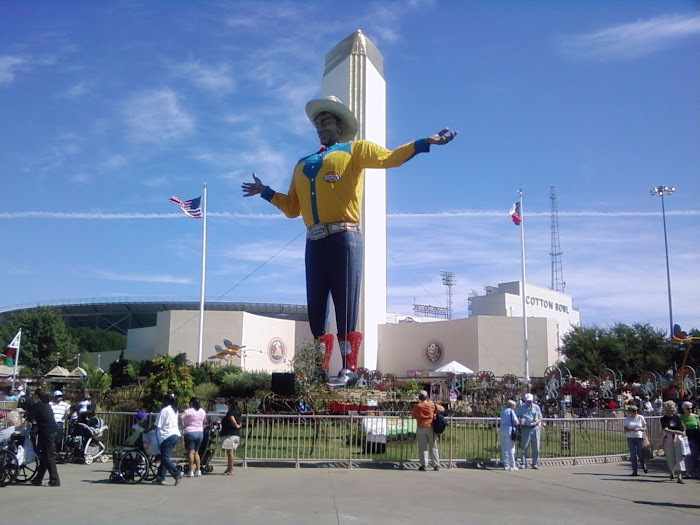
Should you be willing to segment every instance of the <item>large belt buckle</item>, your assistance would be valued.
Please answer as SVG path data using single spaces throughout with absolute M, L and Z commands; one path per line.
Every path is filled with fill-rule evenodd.
M 326 225 L 322 223 L 313 225 L 308 228 L 308 238 L 311 240 L 318 240 L 324 238 L 329 235 L 328 229 Z
M 341 222 L 338 222 L 334 223 L 330 223 L 328 224 L 328 228 L 329 234 L 331 234 L 347 230 L 346 225 L 346 224 Z

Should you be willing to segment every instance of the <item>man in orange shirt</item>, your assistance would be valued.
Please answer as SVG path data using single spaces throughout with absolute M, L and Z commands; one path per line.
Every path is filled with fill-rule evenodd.
M 424 390 L 419 393 L 419 402 L 413 407 L 412 416 L 417 422 L 417 432 L 416 432 L 420 464 L 419 471 L 426 471 L 428 464 L 428 456 L 429 452 L 434 466 L 434 470 L 439 472 L 440 468 L 439 452 L 437 445 L 438 437 L 434 432 L 432 426 L 433 419 L 438 412 L 444 412 L 444 407 L 436 403 L 430 401 L 427 391 Z

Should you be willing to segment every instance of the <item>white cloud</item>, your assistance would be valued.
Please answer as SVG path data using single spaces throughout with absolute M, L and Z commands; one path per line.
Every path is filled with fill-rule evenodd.
M 11 56 L 5 55 L 0 58 L 0 85 L 10 85 L 15 79 L 17 74 L 28 67 L 28 63 L 25 58 L 18 56 Z
M 61 94 L 63 98 L 73 99 L 77 99 L 82 97 L 90 93 L 92 89 L 91 85 L 87 82 L 82 81 L 75 84 Z
M 138 282 L 155 283 L 178 284 L 190 284 L 193 280 L 189 278 L 183 278 L 167 275 L 157 274 L 159 275 L 137 274 L 123 274 L 115 272 L 101 270 L 96 272 L 97 275 L 102 278 L 108 280 Z
M 111 170 L 117 169 L 123 167 L 128 163 L 126 157 L 120 154 L 115 154 L 109 156 L 101 165 L 102 169 Z
M 141 180 L 141 184 L 147 187 L 155 188 L 160 187 L 164 187 L 169 181 L 166 176 L 160 176 L 156 177 L 152 177 Z
M 560 49 L 564 54 L 579 58 L 605 60 L 612 60 L 631 59 L 646 55 L 667 48 L 680 39 L 693 36 L 697 37 L 700 32 L 700 16 L 694 14 L 690 15 L 666 15 L 655 17 L 645 21 L 639 21 L 606 28 L 589 34 L 567 37 L 560 42 Z
M 208 91 L 216 93 L 221 95 L 229 93 L 235 90 L 236 84 L 230 64 L 226 63 L 222 63 L 214 66 L 205 65 L 199 60 L 191 59 L 183 63 L 173 66 L 173 70 L 176 75 L 186 78 L 191 81 L 196 85 Z
M 181 107 L 176 93 L 169 89 L 165 88 L 138 93 L 132 96 L 123 103 L 121 108 L 124 120 L 128 128 L 129 136 L 134 142 L 151 143 L 162 143 L 177 140 L 190 133 L 194 126 L 194 119 Z

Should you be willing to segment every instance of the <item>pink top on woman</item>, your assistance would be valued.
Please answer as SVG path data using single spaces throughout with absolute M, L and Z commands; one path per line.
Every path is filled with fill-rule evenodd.
M 206 417 L 206 412 L 203 408 L 197 409 L 190 407 L 184 411 L 184 433 L 199 432 L 203 432 L 203 423 Z

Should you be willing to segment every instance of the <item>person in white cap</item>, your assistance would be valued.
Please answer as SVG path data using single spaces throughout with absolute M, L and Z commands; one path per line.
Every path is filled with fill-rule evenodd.
M 534 402 L 534 397 L 532 393 L 526 393 L 524 397 L 524 403 L 519 406 L 516 413 L 521 425 L 521 468 L 526 468 L 527 450 L 530 446 L 532 450 L 531 461 L 531 467 L 538 470 L 538 465 L 542 416 L 541 408 Z
M 52 399 L 49 404 L 53 412 L 57 428 L 56 437 L 56 452 L 58 453 L 62 452 L 65 431 L 64 422 L 70 406 L 67 402 L 63 401 L 63 393 L 59 390 L 55 390 L 53 393 Z
M 364 168 L 382 169 L 400 166 L 419 153 L 429 152 L 430 146 L 448 144 L 458 133 L 446 128 L 435 134 L 405 144 L 392 151 L 366 140 L 353 140 L 358 130 L 358 122 L 352 112 L 335 95 L 321 99 L 312 100 L 306 104 L 306 113 L 315 128 L 322 146 L 318 152 L 304 157 L 296 165 L 287 194 L 277 192 L 266 186 L 253 172 L 253 182 L 243 182 L 242 187 L 244 197 L 260 195 L 283 212 L 290 219 L 301 215 L 307 228 L 307 236 L 305 260 L 308 314 L 311 331 L 323 354 L 323 371 L 327 380 L 333 344 L 333 334 L 325 334 L 329 292 L 332 297 L 336 313 L 337 334 L 343 363 L 343 377 L 345 382 L 356 380 L 355 372 L 362 334 L 356 331 L 363 255 L 363 241 L 360 229 Z

